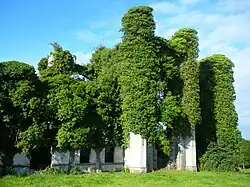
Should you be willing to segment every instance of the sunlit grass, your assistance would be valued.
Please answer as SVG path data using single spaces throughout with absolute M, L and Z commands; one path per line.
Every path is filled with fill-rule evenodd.
M 43 174 L 36 174 L 24 177 L 10 176 L 6 176 L 0 179 L 0 187 L 9 187 L 36 186 L 47 187 L 51 186 L 55 187 L 82 186 L 86 187 L 87 186 L 98 187 L 100 186 L 111 187 L 164 187 L 168 186 L 175 187 L 200 187 L 198 186 L 206 187 L 210 186 L 223 187 L 250 187 L 250 175 L 241 174 L 237 173 L 223 173 L 201 172 L 183 172 L 172 171 L 168 172 L 157 172 L 145 174 L 113 173 L 90 174 L 76 175 L 71 175 L 59 174 L 55 175 Z

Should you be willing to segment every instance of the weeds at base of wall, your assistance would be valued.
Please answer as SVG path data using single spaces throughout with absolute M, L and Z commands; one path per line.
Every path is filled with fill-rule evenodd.
M 67 174 L 67 172 L 61 169 L 60 169 L 53 167 L 47 167 L 43 170 L 41 170 L 34 173 L 36 174 L 40 174 L 44 175 L 51 174 Z
M 6 168 L 5 172 L 3 171 L 1 172 L 5 174 L 3 175 L 21 176 L 19 177 L 22 177 L 27 176 L 33 173 L 29 171 L 31 170 L 22 171 L 18 172 L 19 171 L 14 170 L 14 168 L 10 167 L 8 168 Z
M 41 170 L 34 173 L 37 174 L 48 175 L 53 174 L 63 174 L 76 175 L 80 175 L 90 173 L 101 173 L 101 170 L 80 170 L 82 169 L 78 166 L 73 166 L 68 174 L 67 170 L 66 172 L 65 170 L 54 167 L 48 167 L 43 170 Z
M 121 171 L 126 173 L 130 173 L 130 169 L 128 167 L 124 166 L 123 166 Z
M 75 166 L 73 166 L 70 171 L 70 174 L 73 175 L 80 175 L 86 173 L 86 172 L 81 171 L 81 169 L 79 167 Z
M 250 175 L 250 168 L 246 169 L 239 168 L 239 173 L 243 174 L 247 174 Z

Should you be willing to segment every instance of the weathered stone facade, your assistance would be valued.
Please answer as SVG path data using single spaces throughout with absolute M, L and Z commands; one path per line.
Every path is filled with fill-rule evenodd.
M 15 155 L 13 159 L 13 163 L 12 168 L 13 172 L 17 173 L 18 174 L 29 174 L 30 172 L 30 162 L 28 158 L 25 155 L 18 153 L 16 154 Z
M 157 151 L 154 146 L 150 147 L 147 145 L 147 141 L 140 136 L 130 132 L 130 140 L 128 148 L 124 150 L 119 147 L 115 147 L 114 152 L 114 161 L 111 163 L 105 163 L 105 148 L 101 152 L 101 163 L 103 171 L 116 171 L 120 170 L 124 167 L 129 169 L 130 172 L 134 173 L 138 173 L 149 172 L 158 169 L 157 164 Z M 190 137 L 182 138 L 176 138 L 173 142 L 168 168 L 170 169 L 185 170 L 192 171 L 197 171 L 196 160 L 196 150 L 195 133 L 193 129 Z M 65 152 L 55 151 L 52 154 L 52 160 L 51 167 L 57 167 L 67 169 L 70 159 L 70 155 L 69 151 Z M 95 152 L 92 148 L 91 150 L 88 163 L 80 163 L 80 151 L 75 152 L 74 160 L 73 164 L 79 166 L 83 170 L 91 170 L 95 168 L 95 163 L 96 157 Z
M 115 147 L 114 149 L 113 162 L 111 163 L 109 162 L 105 162 L 105 149 L 102 150 L 101 153 L 100 157 L 101 161 L 101 166 L 103 171 L 118 171 L 122 169 L 124 161 L 124 153 L 123 149 L 119 147 Z M 69 165 L 70 159 L 70 152 L 68 151 L 64 152 L 53 149 L 52 149 L 51 153 L 52 153 L 51 167 L 56 167 L 65 170 L 67 170 Z M 74 154 L 73 162 L 73 166 L 78 166 L 81 170 L 86 171 L 93 170 L 95 167 L 96 154 L 94 150 L 92 149 L 91 149 L 88 162 L 84 163 L 83 164 L 80 160 L 80 150 L 75 151 Z
M 153 146 L 148 146 L 147 141 L 140 136 L 130 132 L 130 140 L 128 148 L 124 150 L 123 148 L 116 146 L 107 156 L 106 149 L 102 150 L 100 155 L 101 165 L 101 171 L 120 171 L 123 167 L 128 168 L 130 172 L 135 173 L 151 172 L 151 171 L 159 169 L 157 165 L 157 158 L 158 160 L 157 149 Z M 177 138 L 173 139 L 171 148 L 171 152 L 167 168 L 172 169 L 193 171 L 197 171 L 196 158 L 196 150 L 195 133 L 194 128 L 191 132 L 191 136 L 188 136 L 184 138 Z M 94 150 L 90 149 L 87 156 L 84 161 L 81 158 L 81 150 L 74 151 L 73 154 L 69 151 L 61 151 L 51 148 L 51 167 L 55 167 L 63 170 L 68 171 L 68 167 L 77 166 L 83 171 L 90 171 L 95 169 L 96 158 L 96 154 Z M 13 172 L 20 174 L 26 174 L 30 173 L 30 160 L 25 156 L 17 152 L 13 159 Z M 0 171 L 2 163 L 0 158 Z M 111 155 L 111 160 L 106 158 Z

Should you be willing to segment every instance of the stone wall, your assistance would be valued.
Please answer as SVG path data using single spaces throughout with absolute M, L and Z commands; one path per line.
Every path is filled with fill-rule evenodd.
M 102 166 L 101 166 L 103 171 L 118 171 L 122 169 L 123 167 L 124 153 L 123 149 L 119 147 L 115 147 L 114 150 L 114 163 L 105 163 L 105 150 L 104 148 L 101 152 L 100 158 L 101 160 Z M 51 152 L 52 156 L 51 163 L 51 167 L 55 167 L 67 171 L 70 159 L 70 152 L 68 151 L 64 151 L 64 152 L 54 149 L 53 148 Z M 77 166 L 82 170 L 92 170 L 95 168 L 96 154 L 94 150 L 95 149 L 91 149 L 89 159 L 89 163 L 80 163 L 80 150 L 75 151 L 73 163 L 73 165 Z
M 121 170 L 124 166 L 128 168 L 132 172 L 137 173 L 137 172 L 141 173 L 151 171 L 157 169 L 157 151 L 154 146 L 148 147 L 146 140 L 139 135 L 134 134 L 130 132 L 130 139 L 129 146 L 124 152 L 124 149 L 119 147 L 114 148 L 114 163 L 105 163 L 105 148 L 101 152 L 101 165 L 103 171 L 117 171 Z M 174 161 L 175 159 L 176 170 L 182 170 L 197 171 L 196 160 L 196 151 L 195 132 L 193 128 L 189 137 L 176 139 L 173 144 L 170 158 Z M 66 151 L 62 152 L 55 149 L 51 149 L 51 166 L 66 170 L 67 172 L 70 160 L 70 152 Z M 30 168 L 29 170 L 30 163 L 29 159 L 25 156 L 19 153 L 14 156 L 13 161 L 13 171 L 19 174 L 26 174 L 30 173 Z M 80 163 L 80 149 L 74 152 L 73 166 L 79 166 L 83 170 L 91 170 L 95 168 L 95 164 L 96 156 L 95 151 L 91 148 L 89 160 L 89 163 Z M 2 163 L 0 158 L 0 173 Z

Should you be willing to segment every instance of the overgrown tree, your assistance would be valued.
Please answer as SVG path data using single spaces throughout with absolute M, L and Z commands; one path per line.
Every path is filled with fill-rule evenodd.
M 1 140 L 0 146 L 1 152 L 4 152 L 4 157 L 3 162 L 5 167 L 9 167 L 12 163 L 12 159 L 17 150 L 15 146 L 18 141 L 19 135 L 28 128 L 32 124 L 34 119 L 31 113 L 32 103 L 39 98 L 39 93 L 36 88 L 39 83 L 38 79 L 35 73 L 34 67 L 24 63 L 16 61 L 10 61 L 6 62 L 1 62 L 1 109 L 0 113 L 1 119 L 1 130 L 0 134 Z
M 60 74 L 68 74 L 66 75 L 80 74 L 83 72 L 82 69 L 83 67 L 75 63 L 76 57 L 77 56 L 72 55 L 69 50 L 64 50 L 60 45 L 56 43 L 53 43 L 51 44 L 54 49 L 54 51 L 50 53 L 50 55 L 46 58 L 42 58 L 38 64 L 38 68 L 41 80 L 49 76 L 54 76 Z
M 64 51 L 57 43 L 54 47 L 54 51 L 49 58 L 43 58 L 39 63 L 40 74 L 44 84 L 47 85 L 46 108 L 50 113 L 47 119 L 47 125 L 43 126 L 44 133 L 49 135 L 50 140 L 49 145 L 56 147 L 60 150 L 70 150 L 70 155 L 69 170 L 74 159 L 74 151 L 83 148 L 93 148 L 96 152 L 96 168 L 100 169 L 100 153 L 103 148 L 107 146 L 114 146 L 120 144 L 122 135 L 119 120 L 119 94 L 117 79 L 112 73 L 112 62 L 110 59 L 112 50 L 100 46 L 93 55 L 91 62 L 86 68 L 76 64 L 72 61 L 73 57 L 68 51 Z M 89 78 L 89 80 L 79 79 L 75 75 L 81 74 Z
M 22 149 L 23 153 L 29 154 L 35 149 L 39 149 L 44 146 L 49 152 L 50 147 L 55 147 L 57 146 L 62 149 L 65 147 L 62 143 L 57 140 L 56 138 L 61 127 L 62 127 L 62 123 L 67 123 L 59 116 L 66 110 L 62 107 L 66 106 L 61 104 L 67 99 L 72 99 L 72 97 L 66 98 L 59 103 L 58 98 L 58 94 L 70 94 L 68 89 L 72 88 L 71 84 L 76 84 L 74 83 L 78 80 L 74 80 L 71 76 L 77 73 L 78 67 L 75 63 L 75 59 L 73 55 L 67 50 L 63 50 L 61 46 L 56 43 L 52 44 L 54 50 L 49 57 L 41 59 L 38 65 L 39 72 L 42 82 L 38 85 L 39 91 L 39 96 L 37 100 L 32 100 L 30 111 L 30 113 L 33 117 L 33 123 L 24 131 L 20 135 L 19 140 L 17 146 Z M 73 98 L 74 100 L 77 96 Z
M 91 113 L 88 115 L 86 120 L 90 126 L 95 126 L 96 130 L 92 130 L 92 136 L 89 142 L 91 147 L 95 149 L 96 155 L 96 168 L 100 168 L 100 153 L 103 148 L 108 147 L 114 147 L 122 144 L 122 130 L 120 120 L 121 113 L 119 93 L 120 91 L 118 84 L 118 76 L 117 71 L 115 65 L 115 56 L 116 50 L 107 48 L 103 46 L 99 46 L 93 54 L 89 66 L 88 77 L 90 77 L 90 84 L 92 84 L 95 89 L 95 95 L 91 97 L 93 98 L 90 106 L 92 107 Z

